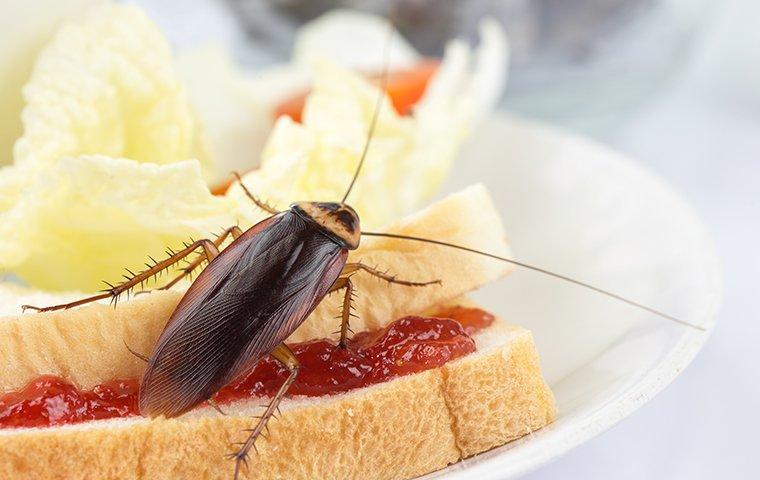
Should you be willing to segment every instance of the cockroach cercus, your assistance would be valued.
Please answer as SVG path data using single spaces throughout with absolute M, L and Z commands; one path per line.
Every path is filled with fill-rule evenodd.
M 104 299 L 115 301 L 122 294 L 200 250 L 202 254 L 190 263 L 181 275 L 161 288 L 169 288 L 191 273 L 205 260 L 209 263 L 190 286 L 172 314 L 147 361 L 147 367 L 140 381 L 139 406 L 142 415 L 176 417 L 207 401 L 220 389 L 249 370 L 263 357 L 270 355 L 289 369 L 289 375 L 272 399 L 239 449 L 230 455 L 235 461 L 234 479 L 238 477 L 251 449 L 298 375 L 299 361 L 284 342 L 330 292 L 345 291 L 338 348 L 346 348 L 353 288 L 350 276 L 361 271 L 392 283 L 415 287 L 429 286 L 441 282 L 402 280 L 361 263 L 348 262 L 348 252 L 358 247 L 362 236 L 372 236 L 427 243 L 468 252 L 536 271 L 591 290 L 677 323 L 697 329 L 703 328 L 584 282 L 508 258 L 433 239 L 377 232 L 361 232 L 359 215 L 346 201 L 360 173 L 370 145 L 383 101 L 387 71 L 386 62 L 381 82 L 380 93 L 362 153 L 350 184 L 340 202 L 303 201 L 292 204 L 287 211 L 278 211 L 253 195 L 236 174 L 237 180 L 252 203 L 272 215 L 244 232 L 238 226 L 227 229 L 216 240 L 202 239 L 188 244 L 180 251 L 170 251 L 167 259 L 153 263 L 149 268 L 128 278 L 126 282 L 110 287 L 100 294 L 69 303 L 45 307 L 26 306 L 22 308 L 43 311 L 65 309 Z M 222 245 L 230 235 L 234 240 L 220 252 Z

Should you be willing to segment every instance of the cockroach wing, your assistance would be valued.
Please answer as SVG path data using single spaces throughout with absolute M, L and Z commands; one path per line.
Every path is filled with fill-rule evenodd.
M 347 251 L 296 214 L 289 211 L 269 218 L 246 232 L 231 244 L 201 273 L 182 299 L 163 331 L 151 356 L 141 382 L 139 400 L 140 410 L 144 415 L 173 417 L 182 414 L 211 397 L 215 392 L 250 368 L 294 331 L 322 299 L 340 273 L 347 260 Z

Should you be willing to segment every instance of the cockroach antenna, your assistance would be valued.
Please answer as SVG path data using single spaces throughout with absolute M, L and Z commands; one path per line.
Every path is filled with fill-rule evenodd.
M 388 35 L 384 46 L 383 59 L 383 64 L 377 100 L 365 143 L 359 163 L 347 190 L 340 203 L 345 203 L 359 175 L 369 150 L 386 94 L 389 72 L 391 45 L 395 29 L 393 18 L 394 9 L 392 7 L 388 17 Z
M 501 261 L 559 279 L 566 282 L 591 290 L 608 297 L 681 325 L 701 331 L 707 331 L 704 327 L 689 322 L 660 311 L 612 292 L 564 275 L 540 267 L 466 247 L 436 240 L 410 236 L 377 232 L 366 232 L 362 231 L 361 235 L 390 238 L 428 243 L 469 252 Z M 393 18 L 395 9 L 391 7 L 388 18 L 389 26 L 388 37 L 384 46 L 383 67 L 378 98 L 362 154 L 357 168 L 346 192 L 340 203 L 345 203 L 361 171 L 369 149 L 386 93 L 390 59 L 391 42 L 395 31 Z
M 378 232 L 369 232 L 363 231 L 362 236 L 384 237 L 402 240 L 414 241 L 432 244 L 460 250 L 476 254 L 501 261 L 559 279 L 596 292 L 634 307 L 684 326 L 701 331 L 707 330 L 703 327 L 670 315 L 612 292 L 581 281 L 543 268 L 515 260 L 466 247 L 436 240 L 412 236 Z

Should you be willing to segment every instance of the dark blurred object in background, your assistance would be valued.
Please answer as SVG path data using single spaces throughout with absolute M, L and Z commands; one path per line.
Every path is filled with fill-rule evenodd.
M 396 3 L 396 27 L 424 55 L 441 55 L 446 40 L 459 36 L 475 41 L 478 21 L 486 14 L 495 17 L 505 26 L 512 45 L 513 55 L 506 104 L 511 111 L 585 128 L 604 123 L 609 116 L 632 108 L 652 93 L 683 66 L 705 17 L 705 2 L 700 0 L 403 0 L 393 2 L 381 0 L 226 0 L 238 16 L 251 39 L 270 52 L 273 61 L 288 59 L 294 33 L 302 24 L 333 8 L 348 8 L 385 15 L 391 3 Z

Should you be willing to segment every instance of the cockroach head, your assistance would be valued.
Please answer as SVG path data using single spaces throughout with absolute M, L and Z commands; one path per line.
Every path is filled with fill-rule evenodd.
M 344 203 L 328 202 L 299 202 L 291 205 L 291 209 L 296 213 L 307 220 L 313 222 L 329 236 L 345 248 L 352 250 L 356 249 L 359 245 L 361 235 L 360 220 L 355 210 L 350 206 Z

